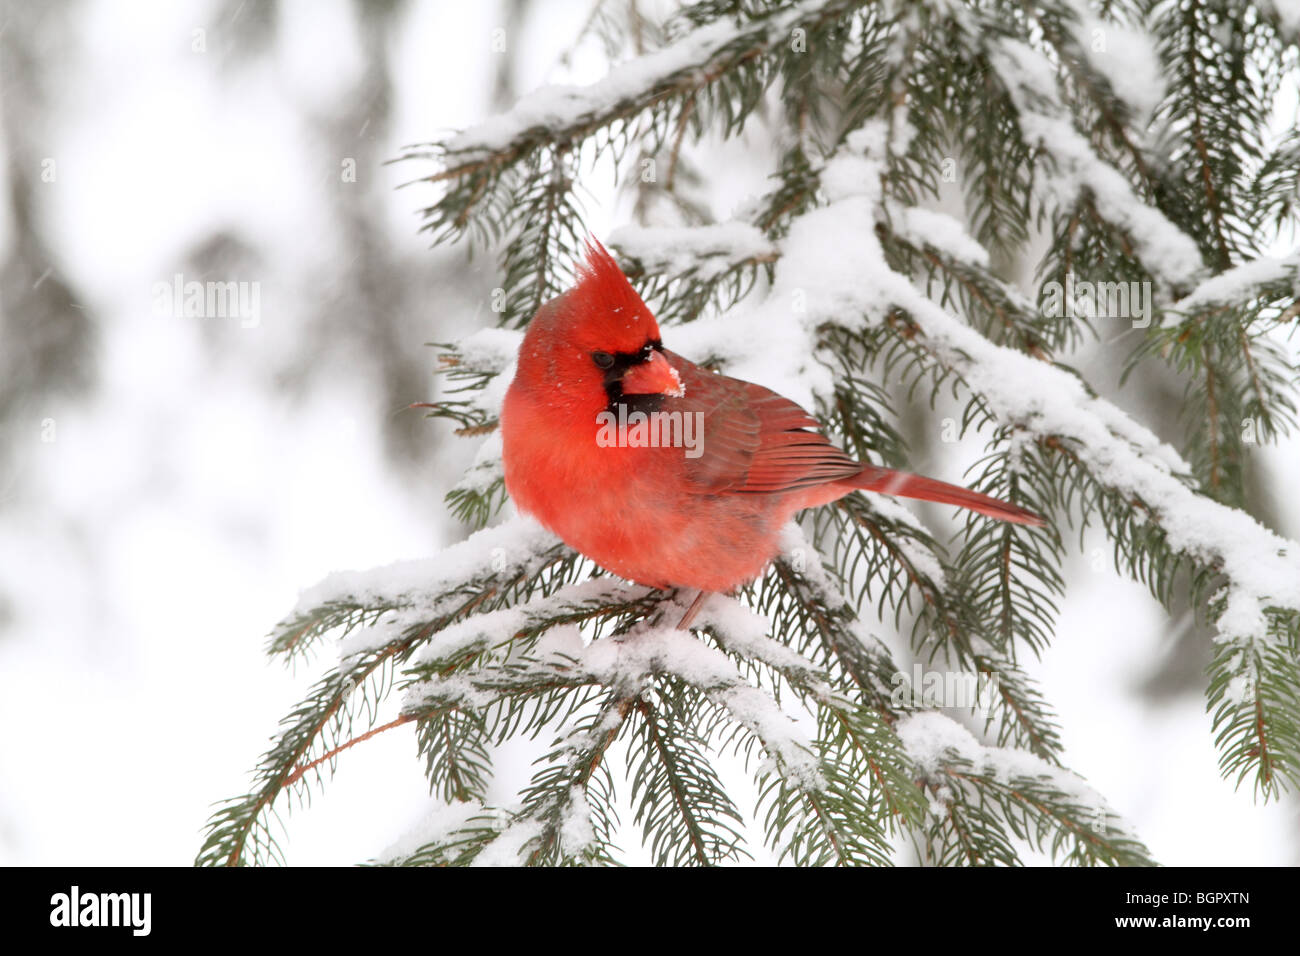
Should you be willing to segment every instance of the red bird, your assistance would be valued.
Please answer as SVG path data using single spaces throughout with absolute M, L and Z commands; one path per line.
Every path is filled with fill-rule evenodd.
M 589 243 L 577 286 L 543 306 L 528 327 L 501 414 L 505 486 L 517 504 L 579 552 L 610 572 L 644 585 L 727 592 L 757 577 L 778 551 L 780 530 L 797 511 L 830 503 L 859 488 L 961 506 L 1006 521 L 1040 526 L 1042 518 L 1013 504 L 937 480 L 858 462 L 818 434 L 819 423 L 798 405 L 761 386 L 708 371 L 663 347 L 657 322 L 612 257 L 599 243 Z

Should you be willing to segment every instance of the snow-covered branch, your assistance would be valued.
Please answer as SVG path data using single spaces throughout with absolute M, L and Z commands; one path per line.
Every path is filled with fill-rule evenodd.
M 1150 274 L 1172 288 L 1181 289 L 1195 283 L 1205 271 L 1197 244 L 1158 210 L 1140 200 L 1122 174 L 1098 156 L 1084 135 L 1079 132 L 1059 96 L 1057 71 L 1042 54 L 1025 43 L 1004 38 L 992 52 L 992 60 L 1009 95 L 1017 106 L 1020 126 L 1027 142 L 1040 146 L 1052 162 L 1047 179 L 1048 189 L 1061 208 L 1068 208 L 1085 196 L 1094 205 L 1099 215 L 1132 239 L 1135 254 Z
M 895 727 L 908 755 L 915 764 L 931 795 L 931 807 L 940 846 L 946 858 L 939 862 L 989 863 L 1014 861 L 1010 846 L 961 822 L 973 803 L 985 809 L 990 803 L 1020 824 L 1012 826 L 1041 846 L 1054 831 L 1053 850 L 1067 833 L 1075 839 L 1075 849 L 1071 856 L 1081 862 L 1094 862 L 1093 852 L 1103 849 L 1128 853 L 1128 862 L 1151 862 L 1131 829 L 1095 790 L 1075 774 L 1023 751 L 981 745 L 965 727 L 943 715 L 931 710 L 907 716 Z
M 1172 310 L 1188 314 L 1208 306 L 1219 304 L 1235 304 L 1247 302 L 1265 292 L 1268 287 L 1288 282 L 1294 295 L 1300 298 L 1300 249 L 1284 257 L 1263 256 L 1237 265 L 1203 281 L 1187 295 L 1173 304 Z
M 791 30 L 836 20 L 869 0 L 805 0 L 805 2 L 738 24 L 724 18 L 697 28 L 668 46 L 616 66 L 601 81 L 585 86 L 545 86 L 520 99 L 509 111 L 452 137 L 441 146 L 446 168 L 430 178 L 437 180 L 453 178 L 473 168 L 509 163 L 539 143 L 565 143 L 583 139 L 591 133 L 618 120 L 628 118 L 663 101 L 701 89 L 741 63 L 748 62 L 790 39 Z M 416 149 L 407 155 L 416 157 L 427 155 Z
M 474 579 L 525 573 L 546 559 L 559 544 L 555 536 L 530 519 L 516 516 L 490 529 L 482 530 L 428 558 L 404 561 L 362 571 L 341 571 L 332 573 L 317 584 L 301 592 L 291 619 L 327 604 L 348 603 L 372 607 L 400 607 L 423 615 L 435 615 L 442 610 L 441 598 L 435 597 Z
M 639 272 L 670 275 L 674 277 L 697 276 L 704 278 L 744 265 L 774 261 L 778 254 L 776 245 L 758 227 L 742 222 L 730 222 L 722 224 L 693 227 L 644 227 L 631 225 L 620 227 L 610 235 L 609 242 L 625 259 L 635 263 L 638 269 L 624 269 L 634 276 Z

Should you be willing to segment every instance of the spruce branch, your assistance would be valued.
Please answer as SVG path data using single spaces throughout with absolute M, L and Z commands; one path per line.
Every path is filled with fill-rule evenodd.
M 1183 590 L 1218 631 L 1207 689 L 1223 774 L 1269 798 L 1300 779 L 1300 548 L 1218 500 L 1236 502 L 1248 443 L 1232 425 L 1247 417 L 1268 441 L 1295 427 L 1295 371 L 1270 336 L 1296 320 L 1296 260 L 1261 257 L 1254 236 L 1295 211 L 1294 136 L 1266 145 L 1263 120 L 1296 43 L 1267 5 L 1242 14 L 1224 0 L 1179 0 L 1162 19 L 1141 2 L 1106 3 L 1102 22 L 1151 26 L 1172 81 L 1155 114 L 1166 136 L 1145 135 L 1138 111 L 1080 40 L 1091 14 L 1076 0 L 906 7 L 847 0 L 778 4 L 704 0 L 657 27 L 633 8 L 620 38 L 617 13 L 603 10 L 592 27 L 638 55 L 592 86 L 537 92 L 497 119 L 402 158 L 437 162 L 425 226 L 437 240 L 500 247 L 499 327 L 441 347 L 447 394 L 429 409 L 481 443 L 475 463 L 447 497 L 453 512 L 480 527 L 494 520 L 505 497 L 497 419 L 523 324 L 566 284 L 581 237 L 583 172 L 602 155 L 667 158 L 667 194 L 687 227 L 622 229 L 610 240 L 680 353 L 746 378 L 754 340 L 779 344 L 761 379 L 816 412 L 836 440 L 861 459 L 907 467 L 911 455 L 896 424 L 892 387 L 963 403 L 957 436 L 979 430 L 989 442 L 968 483 L 1078 527 L 1099 523 L 1115 546 L 1115 564 L 1167 603 Z M 859 493 L 792 525 L 773 569 L 733 597 L 711 596 L 689 633 L 673 627 L 688 596 L 617 584 L 526 520 L 511 519 L 428 561 L 327 578 L 272 632 L 271 652 L 296 662 L 333 637 L 341 657 L 289 716 L 246 794 L 213 813 L 200 863 L 279 861 L 277 812 L 318 789 L 340 756 L 386 728 L 411 723 L 432 790 L 448 805 L 435 831 L 403 844 L 386 862 L 417 865 L 617 864 L 621 787 L 651 858 L 667 865 L 744 860 L 751 819 L 778 858 L 801 864 L 888 864 L 909 834 L 926 862 L 1019 864 L 1028 848 L 1070 863 L 1142 865 L 1151 857 L 1099 796 L 1064 768 L 1056 716 L 1018 662 L 1048 645 L 1064 589 L 1062 532 L 969 521 L 948 545 L 892 500 Z M 1180 455 L 1096 392 L 1061 359 L 1101 322 L 1046 313 L 1004 276 L 1036 229 L 1049 239 L 1038 277 L 1151 282 L 1157 319 L 1130 359 L 1158 356 L 1185 377 L 1196 422 Z M 701 169 L 689 143 L 759 123 L 773 126 L 781 148 L 770 191 L 728 223 L 713 224 L 681 194 Z M 925 664 L 993 684 L 981 725 L 988 746 L 916 695 L 876 624 L 901 630 Z M 517 801 L 489 805 L 495 749 L 522 736 L 543 750 Z M 919 207 L 959 171 L 969 224 Z M 759 789 L 755 812 L 741 807 L 717 759 L 736 756 Z M 396 688 L 402 699 L 396 719 L 379 709 Z
M 1020 865 L 1017 841 L 1050 855 L 1054 861 L 1079 865 L 1155 865 L 1148 852 L 1098 794 L 1074 774 L 1021 752 L 979 745 L 967 730 L 935 712 L 917 714 L 900 723 L 899 732 L 920 773 L 920 780 L 931 801 L 931 817 L 922 851 L 925 861 L 938 865 Z
M 437 145 L 412 147 L 400 159 L 436 160 L 443 168 L 425 178 L 430 182 L 452 184 L 438 204 L 427 209 L 428 228 L 441 236 L 446 229 L 457 235 L 487 195 L 498 191 L 505 171 L 546 146 L 572 151 L 598 131 L 627 122 L 646 111 L 673 102 L 700 98 L 712 83 L 729 79 L 736 69 L 752 65 L 787 41 L 794 27 L 812 28 L 838 20 L 868 0 L 808 0 L 791 8 L 777 8 L 738 24 L 724 19 L 721 14 L 665 47 L 615 68 L 602 82 L 591 87 L 568 89 L 560 100 L 549 90 L 524 98 L 508 113 Z M 727 125 L 739 124 L 747 110 L 727 114 Z M 670 123 L 654 136 L 666 140 L 672 127 Z M 723 96 L 716 105 L 725 106 L 731 97 Z

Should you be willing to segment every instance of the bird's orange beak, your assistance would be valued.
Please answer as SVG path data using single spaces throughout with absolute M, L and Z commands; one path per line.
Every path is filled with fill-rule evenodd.
M 649 359 L 630 368 L 621 378 L 622 390 L 624 395 L 643 394 L 668 395 L 678 397 L 684 395 L 684 388 L 676 371 L 659 351 L 652 351 Z

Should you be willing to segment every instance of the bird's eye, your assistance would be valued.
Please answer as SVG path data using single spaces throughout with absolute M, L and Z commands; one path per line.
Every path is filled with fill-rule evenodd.
M 597 366 L 603 369 L 608 369 L 613 365 L 615 360 L 613 355 L 609 353 L 601 351 L 597 351 L 592 353 L 593 360 Z

